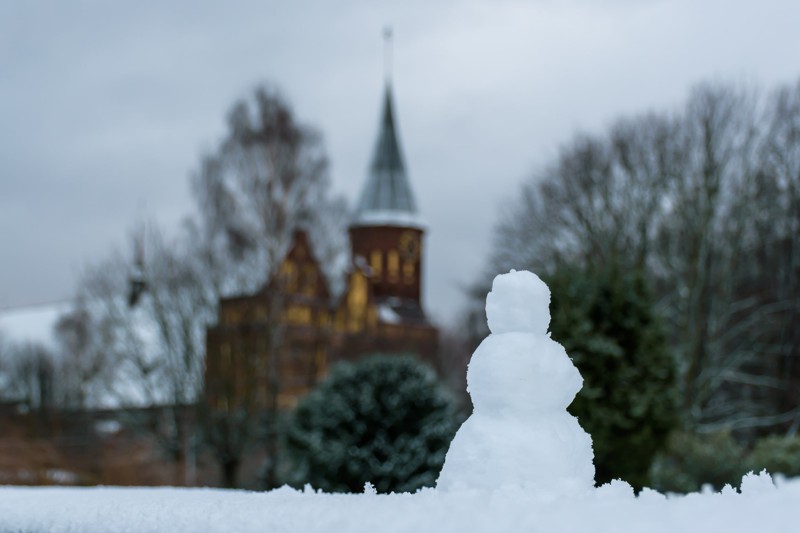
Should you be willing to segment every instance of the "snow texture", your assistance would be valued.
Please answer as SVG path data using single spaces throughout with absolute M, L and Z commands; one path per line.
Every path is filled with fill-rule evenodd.
M 646 532 L 658 533 L 723 531 L 730 533 L 765 531 L 790 531 L 796 529 L 796 510 L 800 495 L 800 480 L 776 480 L 777 488 L 767 474 L 745 476 L 741 494 L 729 487 L 718 493 L 666 497 L 652 490 L 644 490 L 637 498 L 628 484 L 616 481 L 580 496 L 559 496 L 510 488 L 493 491 L 470 490 L 447 493 L 427 488 L 415 494 L 380 495 L 367 488 L 364 494 L 326 494 L 284 488 L 265 493 L 211 489 L 144 488 L 44 488 L 0 487 L 0 531 L 37 533 L 162 532 L 291 532 L 316 533 L 342 531 L 354 533 L 435 532 L 439 533 L 506 532 Z
M 468 388 L 474 407 L 473 413 L 458 431 L 447 454 L 437 485 L 439 490 L 492 489 L 516 487 L 543 493 L 578 494 L 593 490 L 594 472 L 591 438 L 566 409 L 582 386 L 582 378 L 562 346 L 548 337 L 550 291 L 534 273 L 512 271 L 494 278 L 492 290 L 487 297 L 486 312 L 491 333 L 474 352 L 467 371 Z
M 352 223 L 353 227 L 366 226 L 385 226 L 417 228 L 423 230 L 427 229 L 427 223 L 418 213 L 400 210 L 380 209 L 382 210 L 370 210 L 359 213 Z

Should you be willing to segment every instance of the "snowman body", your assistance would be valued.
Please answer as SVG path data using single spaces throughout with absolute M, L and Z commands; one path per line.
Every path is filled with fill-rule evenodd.
M 582 386 L 582 379 L 563 347 L 545 334 L 549 321 L 549 289 L 533 273 L 512 272 L 495 279 L 492 291 L 487 298 L 487 314 L 492 332 L 474 352 L 467 371 L 468 390 L 474 405 L 474 412 L 455 435 L 436 486 L 443 490 L 470 489 L 491 489 L 513 486 L 540 490 L 585 491 L 594 486 L 591 438 L 566 409 Z

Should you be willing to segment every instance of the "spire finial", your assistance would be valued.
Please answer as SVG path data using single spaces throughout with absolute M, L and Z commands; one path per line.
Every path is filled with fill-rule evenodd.
M 385 26 L 383 31 L 384 43 L 384 75 L 387 86 L 391 83 L 392 71 L 392 29 L 390 25 Z
M 130 308 L 136 307 L 142 295 L 147 289 L 147 282 L 145 278 L 144 267 L 145 269 L 144 250 L 145 229 L 143 225 L 133 236 L 133 265 L 129 277 L 129 284 L 128 303 Z

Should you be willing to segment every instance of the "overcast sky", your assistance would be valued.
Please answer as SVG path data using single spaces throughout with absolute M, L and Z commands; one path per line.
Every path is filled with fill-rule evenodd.
M 611 0 L 454 2 L 404 1 L 391 6 L 368 1 L 270 2 L 115 2 L 6 0 L 0 3 L 0 309 L 69 298 L 81 269 L 125 244 L 135 223 L 150 218 L 172 227 L 192 209 L 187 177 L 198 168 L 200 154 L 216 145 L 224 131 L 224 117 L 232 102 L 265 80 L 282 88 L 301 120 L 319 128 L 324 135 L 335 189 L 354 203 L 363 182 L 378 123 L 383 77 L 382 28 L 389 23 L 394 29 L 394 84 L 400 137 L 417 202 L 429 224 L 425 287 L 427 309 L 441 322 L 449 322 L 462 304 L 461 286 L 473 280 L 484 265 L 499 208 L 518 191 L 519 183 L 554 156 L 558 147 L 578 131 L 600 131 L 617 116 L 680 106 L 692 85 L 707 79 L 757 84 L 765 89 L 800 78 L 800 1 Z

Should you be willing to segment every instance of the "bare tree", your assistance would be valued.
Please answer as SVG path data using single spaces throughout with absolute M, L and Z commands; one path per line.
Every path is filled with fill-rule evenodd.
M 736 297 L 733 292 L 736 242 L 725 237 L 724 227 L 730 219 L 735 190 L 751 178 L 755 160 L 754 156 L 756 115 L 750 94 L 725 87 L 701 86 L 692 93 L 681 120 L 680 137 L 681 151 L 675 159 L 676 171 L 667 189 L 672 205 L 659 227 L 659 246 L 655 249 L 653 265 L 662 272 L 660 286 L 678 288 L 661 292 L 662 304 L 666 316 L 676 332 L 681 332 L 681 341 L 675 345 L 682 366 L 684 411 L 690 421 L 701 423 L 728 417 L 716 411 L 712 396 L 722 383 L 712 383 L 723 375 L 722 368 L 736 360 L 735 366 L 741 366 L 750 354 L 735 353 L 735 346 L 725 346 L 719 341 L 731 325 Z
M 552 268 L 555 263 L 599 263 L 612 265 L 644 267 L 653 249 L 657 224 L 670 206 L 664 192 L 676 172 L 674 161 L 678 148 L 674 141 L 678 125 L 674 119 L 649 113 L 638 118 L 618 121 L 606 136 L 578 135 L 574 141 L 562 148 L 556 161 L 523 185 L 522 192 L 515 204 L 499 222 L 491 264 L 494 271 L 506 270 L 523 260 L 542 269 Z
M 299 228 L 308 229 L 318 253 L 323 257 L 334 257 L 342 253 L 342 233 L 329 225 L 330 219 L 346 211 L 342 202 L 329 198 L 328 165 L 320 133 L 298 123 L 286 101 L 273 89 L 258 87 L 250 99 L 242 99 L 233 106 L 228 116 L 228 134 L 217 151 L 204 157 L 200 171 L 193 180 L 200 228 L 220 271 L 226 272 L 217 281 L 223 294 L 250 292 L 258 290 L 272 277 L 290 242 L 293 232 Z
M 54 358 L 52 352 L 42 345 L 37 343 L 25 343 L 11 348 L 8 364 L 10 379 L 10 397 L 14 398 L 31 411 L 45 414 L 54 407 L 54 391 L 55 371 Z
M 721 85 L 697 86 L 680 114 L 652 113 L 619 121 L 600 135 L 579 135 L 562 149 L 557 160 L 522 186 L 522 193 L 497 227 L 491 271 L 528 267 L 548 273 L 566 262 L 643 271 L 657 288 L 660 309 L 671 327 L 674 350 L 680 364 L 685 422 L 696 429 L 777 427 L 788 422 L 800 423 L 797 394 L 785 393 L 799 382 L 797 327 L 799 242 L 800 108 L 800 86 L 781 89 L 765 100 L 752 91 Z
M 10 400 L 12 395 L 12 387 L 13 383 L 11 375 L 11 345 L 2 330 L 0 330 L 0 400 L 5 401 Z
M 61 408 L 82 409 L 103 405 L 113 393 L 116 361 L 113 345 L 112 332 L 107 321 L 96 321 L 83 296 L 75 299 L 74 308 L 61 316 L 54 326 L 57 345 L 56 361 L 59 377 L 57 391 L 57 403 Z
M 144 276 L 147 281 L 147 294 L 141 304 L 146 325 L 155 335 L 152 357 L 156 362 L 157 382 L 164 399 L 161 420 L 152 421 L 162 442 L 179 469 L 177 476 L 181 483 L 188 483 L 187 460 L 193 444 L 195 429 L 192 414 L 200 398 L 203 380 L 204 333 L 206 325 L 213 319 L 216 306 L 216 293 L 210 285 L 198 250 L 192 240 L 185 237 L 168 242 L 155 229 L 148 234 Z M 139 367 L 144 374 L 150 367 Z
M 245 411 L 208 413 L 206 426 L 208 441 L 225 469 L 239 461 L 246 448 L 260 432 L 258 419 L 267 419 L 265 443 L 271 463 L 267 470 L 267 484 L 275 484 L 274 466 L 277 453 L 278 369 L 282 330 L 281 279 L 274 275 L 296 229 L 305 229 L 312 238 L 316 254 L 329 274 L 344 265 L 347 209 L 343 201 L 329 197 L 326 161 L 320 134 L 296 122 L 288 105 L 274 90 L 258 88 L 252 98 L 235 103 L 228 117 L 228 134 L 217 150 L 205 157 L 192 183 L 198 210 L 175 237 L 168 238 L 153 225 L 133 237 L 134 258 L 116 252 L 87 270 L 80 284 L 75 309 L 59 322 L 58 337 L 75 386 L 68 400 L 77 405 L 106 403 L 122 407 L 158 406 L 142 411 L 130 421 L 154 436 L 177 465 L 176 483 L 188 482 L 187 461 L 196 429 L 189 417 L 202 399 L 204 368 L 203 362 L 205 328 L 214 321 L 220 297 L 253 292 L 272 283 L 269 319 L 268 345 L 247 357 L 269 361 L 271 367 L 267 414 L 249 406 Z
M 228 114 L 228 133 L 218 149 L 204 158 L 201 168 L 193 183 L 198 209 L 197 233 L 205 244 L 207 273 L 217 295 L 251 293 L 267 287 L 267 345 L 260 351 L 248 353 L 252 361 L 240 362 L 253 367 L 258 359 L 267 360 L 269 381 L 266 412 L 258 413 L 255 404 L 245 405 L 230 399 L 229 406 L 237 406 L 236 413 L 209 413 L 208 420 L 215 421 L 208 429 L 210 443 L 225 470 L 231 471 L 245 448 L 242 436 L 258 434 L 254 429 L 259 418 L 265 420 L 266 450 L 265 485 L 274 486 L 277 482 L 275 473 L 278 450 L 278 397 L 281 386 L 279 374 L 283 327 L 282 281 L 276 270 L 287 251 L 294 231 L 303 228 L 310 235 L 316 252 L 329 276 L 342 263 L 346 234 L 344 227 L 346 209 L 343 201 L 330 199 L 326 158 L 320 133 L 298 122 L 286 102 L 274 89 L 259 87 L 250 98 L 238 101 Z M 243 425 L 248 425 L 252 428 L 245 432 Z
M 788 432 L 795 433 L 800 425 L 800 330 L 797 326 L 800 321 L 800 81 L 792 85 L 780 88 L 771 94 L 766 106 L 764 140 L 760 154 L 759 175 L 752 181 L 745 197 L 750 198 L 750 218 L 754 221 L 751 232 L 745 236 L 748 246 L 747 261 L 743 262 L 747 269 L 744 280 L 750 286 L 760 286 L 759 294 L 764 304 L 764 316 L 757 326 L 759 330 L 760 351 L 769 356 L 774 366 L 773 375 L 779 380 L 773 387 L 777 417 L 790 421 Z
M 204 331 L 214 314 L 216 301 L 202 264 L 202 255 L 194 240 L 183 234 L 168 240 L 154 224 L 139 232 L 132 239 L 136 253 L 133 260 L 116 253 L 88 270 L 81 281 L 75 310 L 60 320 L 59 337 L 73 378 L 81 392 L 87 383 L 95 381 L 104 386 L 92 397 L 91 406 L 107 405 L 119 407 L 126 416 L 125 423 L 154 437 L 176 466 L 175 483 L 186 484 L 192 481 L 187 470 L 187 459 L 192 450 L 194 429 L 193 412 L 202 390 L 203 377 Z M 132 281 L 137 281 L 147 291 L 131 298 Z M 78 403 L 86 404 L 84 393 Z
M 85 346 L 97 346 L 97 350 L 105 353 L 96 357 L 109 362 L 111 372 L 100 398 L 95 397 L 92 407 L 104 404 L 122 407 L 150 405 L 163 402 L 164 398 L 156 382 L 156 376 L 159 363 L 152 347 L 154 339 L 144 322 L 144 314 L 141 308 L 131 308 L 127 302 L 128 277 L 131 267 L 130 259 L 119 253 L 113 253 L 107 258 L 87 268 L 80 280 L 72 314 L 80 317 L 80 321 L 72 319 L 61 325 L 77 325 L 84 329 L 83 334 L 91 339 L 81 342 Z M 77 333 L 71 332 L 72 338 L 80 337 Z M 79 358 L 84 355 L 75 353 Z

